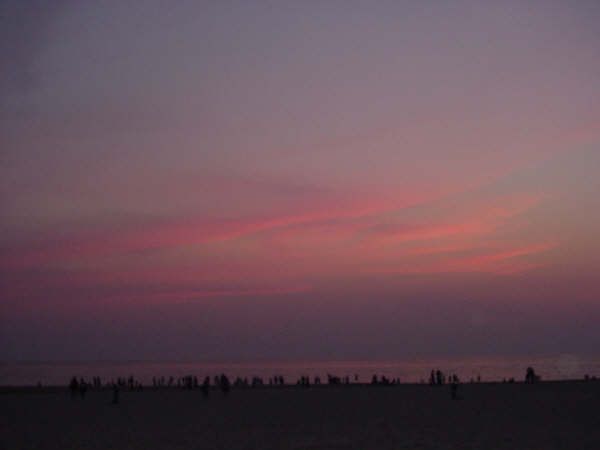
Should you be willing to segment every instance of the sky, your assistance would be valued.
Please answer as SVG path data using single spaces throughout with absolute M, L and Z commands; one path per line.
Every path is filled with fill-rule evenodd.
M 600 310 L 600 4 L 596 1 L 249 1 L 4 1 L 0 5 L 0 360 L 229 360 L 376 359 L 430 356 L 560 354 L 598 352 Z

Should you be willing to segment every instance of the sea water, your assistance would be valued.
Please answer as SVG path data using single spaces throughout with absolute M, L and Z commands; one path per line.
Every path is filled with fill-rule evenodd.
M 308 376 L 312 381 L 317 376 L 326 382 L 328 374 L 344 378 L 349 377 L 350 382 L 369 383 L 374 375 L 412 383 L 427 382 L 431 370 L 440 370 L 447 374 L 456 374 L 462 381 L 479 380 L 484 381 L 520 380 L 524 378 L 527 367 L 531 366 L 545 380 L 583 379 L 585 375 L 600 377 L 600 356 L 563 354 L 547 356 L 510 356 L 443 358 L 423 358 L 365 361 L 283 361 L 205 362 L 135 361 L 28 362 L 0 362 L 0 386 L 53 385 L 66 385 L 72 376 L 88 379 L 94 376 L 100 376 L 103 383 L 122 377 L 132 376 L 145 385 L 152 385 L 152 379 L 164 377 L 167 382 L 170 377 L 177 378 L 189 375 L 197 376 L 200 381 L 206 376 L 214 377 L 223 373 L 233 380 L 237 377 L 250 379 L 255 376 L 261 377 L 267 384 L 270 377 L 283 376 L 286 384 L 294 384 L 302 376 Z

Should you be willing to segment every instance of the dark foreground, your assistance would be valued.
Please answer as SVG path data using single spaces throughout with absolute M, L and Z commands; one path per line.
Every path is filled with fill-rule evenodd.
M 142 392 L 121 392 L 119 405 L 111 405 L 112 392 L 89 392 L 84 400 L 70 397 L 66 390 L 3 390 L 0 394 L 2 413 L 0 417 L 0 449 L 321 449 L 600 449 L 600 382 L 546 382 L 535 385 L 515 384 L 466 384 L 459 387 L 457 400 L 452 400 L 449 386 L 431 387 L 426 385 L 313 387 L 307 389 L 295 387 L 232 390 L 226 398 L 221 392 L 212 391 L 206 400 L 200 391 L 166 390 L 146 390 Z

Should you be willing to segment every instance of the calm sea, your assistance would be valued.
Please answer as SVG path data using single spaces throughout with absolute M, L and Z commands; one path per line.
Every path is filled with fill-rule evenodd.
M 311 377 L 320 376 L 322 380 L 329 374 L 342 377 L 349 376 L 353 383 L 356 378 L 360 382 L 369 382 L 374 374 L 390 378 L 400 378 L 402 382 L 418 382 L 428 379 L 431 369 L 439 369 L 447 373 L 455 373 L 465 382 L 480 376 L 482 381 L 499 381 L 513 377 L 522 381 L 527 367 L 531 366 L 546 380 L 582 379 L 585 375 L 600 377 L 600 357 L 566 354 L 553 356 L 521 357 L 434 358 L 373 361 L 312 361 L 290 362 L 241 362 L 219 363 L 193 362 L 142 362 L 138 361 L 118 362 L 0 362 L 0 386 L 16 386 L 35 385 L 39 382 L 45 385 L 65 385 L 72 376 L 88 378 L 99 375 L 104 382 L 121 377 L 133 376 L 144 384 L 152 384 L 152 377 L 178 377 L 194 375 L 200 378 L 224 373 L 233 378 L 259 376 L 266 382 L 273 376 L 283 376 L 286 383 L 295 383 L 302 375 Z

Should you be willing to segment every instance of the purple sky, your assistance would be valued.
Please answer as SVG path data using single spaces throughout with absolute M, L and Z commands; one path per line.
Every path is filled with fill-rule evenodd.
M 12 1 L 0 5 L 0 274 L 0 360 L 121 359 L 387 358 L 426 355 L 590 353 L 600 346 L 600 202 L 600 4 L 596 1 L 255 2 L 69 1 Z

